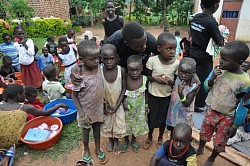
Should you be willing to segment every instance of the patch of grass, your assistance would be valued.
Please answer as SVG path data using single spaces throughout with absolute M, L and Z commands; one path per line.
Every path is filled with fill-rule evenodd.
M 39 158 L 49 159 L 56 160 L 60 157 L 61 159 L 61 155 L 66 162 L 67 156 L 70 152 L 73 149 L 80 146 L 80 140 L 82 140 L 82 135 L 81 128 L 78 127 L 76 121 L 73 121 L 73 122 L 66 124 L 63 127 L 60 140 L 52 147 L 48 149 L 44 150 L 34 150 L 30 149 L 27 145 L 24 144 L 16 148 L 16 154 L 15 159 L 17 160 L 20 158 L 25 157 L 24 152 L 27 152 L 29 155 L 30 153 L 30 162 Z
M 34 43 L 34 45 L 36 45 L 39 49 L 38 54 L 41 55 L 42 53 L 42 51 L 41 51 L 44 46 L 44 45 L 47 40 L 46 38 L 32 38 L 32 39 Z

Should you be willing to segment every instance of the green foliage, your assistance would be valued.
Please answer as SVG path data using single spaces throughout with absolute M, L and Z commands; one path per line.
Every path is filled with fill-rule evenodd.
M 4 42 L 3 41 L 2 36 L 4 33 L 13 34 L 13 29 L 12 27 L 10 31 L 8 31 L 3 23 L 0 23 L 0 43 Z
M 34 9 L 32 7 L 28 6 L 28 1 L 26 0 L 9 0 L 5 2 L 5 11 L 8 11 L 9 15 L 9 19 L 17 19 L 17 18 L 25 22 L 29 20 L 33 17 L 34 17 Z

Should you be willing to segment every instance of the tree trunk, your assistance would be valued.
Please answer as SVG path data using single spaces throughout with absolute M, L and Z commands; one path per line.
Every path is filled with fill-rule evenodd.
M 129 19 L 128 17 L 129 21 L 131 21 L 131 15 L 132 5 L 132 1 L 130 1 L 129 4 Z
M 92 28 L 94 26 L 94 22 L 93 11 L 92 4 L 92 0 L 90 0 L 89 3 L 90 16 L 91 26 Z
M 161 27 L 164 27 L 166 24 L 166 15 L 167 9 L 166 0 L 163 0 L 163 11 L 162 22 Z

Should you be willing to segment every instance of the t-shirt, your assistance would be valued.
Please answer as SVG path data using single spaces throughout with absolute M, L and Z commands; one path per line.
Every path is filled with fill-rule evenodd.
M 156 40 L 154 36 L 150 33 L 149 32 L 145 32 L 147 36 L 147 40 L 146 47 L 145 51 L 141 53 L 133 51 L 131 48 L 124 43 L 124 39 L 121 30 L 118 30 L 112 35 L 104 41 L 104 45 L 107 44 L 114 44 L 112 45 L 116 46 L 118 55 L 120 59 L 119 64 L 120 66 L 126 68 L 127 70 L 127 60 L 129 56 L 134 55 L 139 55 L 143 58 L 143 62 L 144 68 L 145 70 L 145 65 L 151 53 L 158 54 L 157 48 L 156 45 Z
M 53 57 L 49 52 L 47 57 L 45 57 L 43 53 L 41 56 L 41 58 L 45 66 L 49 65 L 50 64 L 54 64 L 54 58 Z
M 28 50 L 26 50 L 26 49 L 23 45 L 18 43 L 19 42 L 15 42 L 14 45 L 16 50 L 19 55 L 19 60 L 20 64 L 25 65 L 30 65 L 34 60 L 34 55 L 35 53 L 34 48 L 34 44 L 32 40 L 30 39 L 28 39 L 26 43 L 27 47 L 28 45 Z
M 211 87 L 208 86 L 208 81 L 211 77 L 213 72 L 213 70 L 205 81 L 204 86 L 205 90 L 210 90 L 207 97 L 206 102 L 212 109 L 216 111 L 225 115 L 232 116 L 234 116 L 235 111 L 237 104 L 239 101 L 236 97 L 236 95 L 246 89 L 250 86 L 250 81 L 249 77 L 245 73 L 241 74 L 235 74 L 228 71 L 223 71 L 223 73 L 217 77 L 215 81 L 213 86 Z
M 42 85 L 42 88 L 44 92 L 45 90 L 48 94 L 48 97 L 50 101 L 52 101 L 58 99 L 62 99 L 66 98 L 66 97 L 62 95 L 65 91 L 64 87 L 62 86 L 60 82 L 45 80 Z
M 175 163 L 177 165 L 196 166 L 197 166 L 197 160 L 195 150 L 190 144 L 188 151 L 182 156 L 178 158 L 171 158 L 170 152 L 169 147 L 170 149 L 170 140 L 169 140 L 165 142 L 164 143 L 156 152 L 155 155 L 160 158 L 163 159 L 163 158 L 167 158 L 169 162 Z M 162 161 L 158 161 L 158 163 L 160 162 Z
M 179 64 L 179 60 L 175 59 L 174 63 L 167 65 L 162 64 L 160 60 L 159 61 L 159 56 L 154 56 L 149 58 L 147 63 L 146 65 L 147 69 L 152 70 L 152 75 L 153 77 L 164 74 L 164 76 L 167 76 L 174 81 L 175 75 L 179 74 L 177 72 Z M 172 91 L 172 87 L 170 85 L 160 84 L 156 82 L 149 82 L 148 89 L 149 93 L 154 96 L 159 97 L 166 97 L 170 96 Z
M 207 15 L 202 13 L 198 13 L 193 16 L 193 18 L 190 23 L 190 31 L 192 39 L 192 41 L 190 49 L 190 53 L 191 57 L 193 57 L 201 59 L 207 59 L 212 60 L 212 56 L 209 55 L 206 51 L 207 46 L 209 42 L 209 41 L 211 37 L 218 46 L 221 40 L 223 40 L 223 38 L 218 28 L 218 24 L 215 19 L 210 16 Z
M 109 37 L 110 36 L 118 30 L 121 30 L 122 28 L 122 24 L 120 20 L 120 18 L 117 14 L 117 16 L 114 20 L 110 21 L 106 18 L 104 19 L 105 21 L 103 25 L 104 27 L 106 37 Z
M 16 66 L 19 65 L 19 61 L 18 54 L 14 46 L 14 42 L 12 42 L 9 44 L 4 43 L 0 44 L 0 52 L 5 56 L 10 56 L 12 60 L 12 66 Z

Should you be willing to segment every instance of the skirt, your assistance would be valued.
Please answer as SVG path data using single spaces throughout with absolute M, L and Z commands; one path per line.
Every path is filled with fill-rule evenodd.
M 149 92 L 148 97 L 148 102 L 150 113 L 149 111 L 148 118 L 148 122 L 149 130 L 151 130 L 155 128 L 160 128 L 165 127 L 166 124 L 165 124 L 170 100 L 171 97 L 170 96 L 166 97 L 156 97 L 152 95 Z
M 35 88 L 39 88 L 41 87 L 43 82 L 42 78 L 41 73 L 36 63 L 35 62 L 34 60 L 30 65 L 22 65 L 21 63 L 21 70 L 22 78 L 22 82 L 23 82 L 25 86 L 30 85 L 34 86 Z

